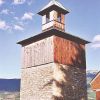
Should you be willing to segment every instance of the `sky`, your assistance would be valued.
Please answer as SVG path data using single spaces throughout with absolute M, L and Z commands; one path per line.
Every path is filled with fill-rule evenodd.
M 17 44 L 15 44 L 19 41 L 24 39 L 35 35 L 41 32 L 42 21 L 41 16 L 37 14 L 41 8 L 42 8 L 51 0 L 0 0 L 0 78 L 20 78 L 21 74 L 21 46 Z M 64 7 L 70 10 L 70 13 L 66 15 L 66 19 L 65 23 L 66 27 L 66 32 L 84 39 L 90 41 L 91 43 L 86 45 L 86 58 L 87 70 L 100 70 L 100 0 L 59 0 L 59 2 L 63 4 Z

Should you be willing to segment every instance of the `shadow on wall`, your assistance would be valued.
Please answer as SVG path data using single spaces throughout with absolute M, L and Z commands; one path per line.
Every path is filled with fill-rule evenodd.
M 54 71 L 53 80 L 54 78 L 53 83 L 53 100 L 87 100 L 87 88 L 86 73 L 86 69 L 85 52 L 85 46 L 84 44 L 80 44 L 75 42 L 63 39 L 59 37 L 56 37 L 55 35 L 54 44 L 55 42 L 54 49 L 54 59 L 57 64 L 55 64 Z
M 86 77 L 85 70 L 79 68 L 73 67 L 72 69 L 72 66 L 69 66 L 56 64 L 57 69 L 56 67 L 54 73 L 53 89 L 53 95 L 54 93 L 53 99 L 56 100 L 87 100 L 87 88 Z M 58 75 L 59 74 L 61 75 Z
M 54 47 L 54 59 L 56 63 L 59 63 L 70 66 L 77 67 L 84 69 L 86 69 L 85 53 L 85 45 L 83 44 L 81 44 L 71 41 L 65 39 L 55 36 L 54 43 L 55 44 Z

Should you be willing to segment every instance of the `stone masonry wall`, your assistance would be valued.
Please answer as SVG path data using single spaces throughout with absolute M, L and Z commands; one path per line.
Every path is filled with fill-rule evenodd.
M 24 69 L 22 69 L 22 73 L 21 88 L 20 100 L 87 100 L 87 95 L 86 78 L 86 72 L 85 68 L 84 70 L 80 68 L 76 67 L 73 67 L 56 63 L 52 63 L 48 64 L 35 67 Z
M 48 64 L 35 67 L 24 69 L 22 69 L 22 74 L 21 78 L 22 76 L 21 83 L 21 89 L 20 96 L 20 100 L 52 100 L 52 87 L 53 71 L 53 64 L 51 63 L 52 64 Z
M 73 67 L 65 65 L 55 63 L 54 67 L 53 80 L 53 96 L 54 100 L 87 100 L 87 90 L 86 75 L 86 70 L 81 68 L 76 67 L 78 66 L 74 67 Z

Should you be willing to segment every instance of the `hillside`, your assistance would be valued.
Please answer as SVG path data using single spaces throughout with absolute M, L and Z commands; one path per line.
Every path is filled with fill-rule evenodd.
M 0 79 L 0 92 L 5 92 L 3 91 L 11 92 L 15 92 L 20 91 L 20 79 Z

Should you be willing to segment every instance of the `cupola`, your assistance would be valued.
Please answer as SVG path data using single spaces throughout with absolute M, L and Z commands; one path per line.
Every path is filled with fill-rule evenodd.
M 65 14 L 69 13 L 69 12 L 62 4 L 57 1 L 59 0 L 51 0 L 44 8 L 40 10 L 38 14 L 42 16 L 42 31 L 46 31 L 52 28 L 59 29 L 57 30 L 65 31 Z

